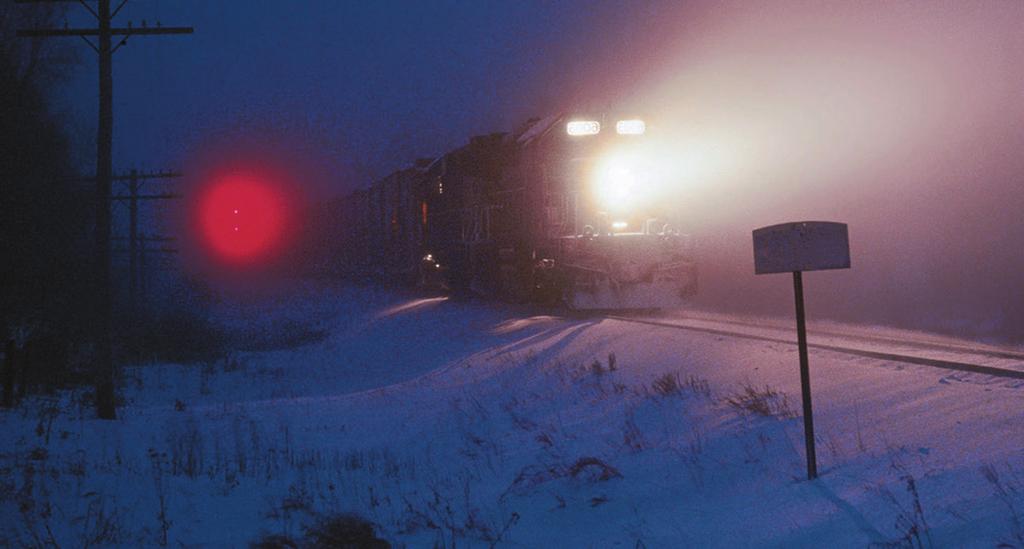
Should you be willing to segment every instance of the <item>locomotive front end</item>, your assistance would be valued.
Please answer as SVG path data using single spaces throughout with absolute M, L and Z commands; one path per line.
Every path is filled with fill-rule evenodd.
M 559 239 L 559 262 L 563 278 L 563 298 L 569 307 L 578 310 L 630 310 L 676 308 L 684 306 L 697 289 L 697 273 L 691 238 L 681 232 L 672 175 L 661 168 L 665 163 L 650 151 L 647 124 L 638 117 L 616 120 L 605 130 L 597 120 L 571 120 L 565 125 L 568 138 L 579 142 L 572 172 L 574 181 L 574 231 Z

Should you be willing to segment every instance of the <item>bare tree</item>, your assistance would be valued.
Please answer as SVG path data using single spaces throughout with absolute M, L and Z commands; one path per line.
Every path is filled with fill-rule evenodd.
M 64 128 L 49 106 L 49 97 L 77 58 L 67 44 L 50 44 L 43 40 L 19 39 L 14 35 L 20 26 L 41 23 L 62 25 L 64 8 L 57 4 L 16 5 L 9 1 L 0 5 L 0 151 L 0 271 L 0 319 L 6 340 L 14 339 L 14 356 L 4 362 L 19 372 L 4 372 L 5 385 L 18 380 L 24 386 L 27 381 L 50 384 L 65 381 L 61 367 L 66 366 L 68 346 L 74 344 L 79 327 L 85 323 L 83 267 L 87 267 L 88 233 L 91 205 L 80 183 L 73 183 L 72 151 Z

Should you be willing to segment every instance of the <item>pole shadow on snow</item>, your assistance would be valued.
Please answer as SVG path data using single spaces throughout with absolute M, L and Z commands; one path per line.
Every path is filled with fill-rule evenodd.
M 887 540 L 866 518 L 857 508 L 841 498 L 836 494 L 820 479 L 815 479 L 809 483 L 824 497 L 832 503 L 835 507 L 849 518 L 857 527 L 862 532 L 870 538 L 872 545 L 877 544 L 886 544 Z

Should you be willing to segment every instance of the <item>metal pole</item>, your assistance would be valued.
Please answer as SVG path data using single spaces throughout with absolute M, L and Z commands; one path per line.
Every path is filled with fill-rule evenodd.
M 796 270 L 793 274 L 799 354 L 801 385 L 807 461 L 808 480 L 812 480 L 817 477 L 817 471 L 815 447 L 809 369 L 808 351 L 806 334 L 802 278 L 802 272 Z
M 112 159 L 112 72 L 111 19 L 110 0 L 99 0 L 97 16 L 99 25 L 98 39 L 99 93 L 99 106 L 97 139 L 95 252 L 96 258 L 96 293 L 98 322 L 96 328 L 97 332 L 96 365 L 96 403 L 98 417 L 102 419 L 116 419 L 116 407 L 114 389 L 114 369 L 111 337 L 112 317 L 112 302 L 110 278 L 110 249 L 111 223 L 109 198 L 111 193 Z

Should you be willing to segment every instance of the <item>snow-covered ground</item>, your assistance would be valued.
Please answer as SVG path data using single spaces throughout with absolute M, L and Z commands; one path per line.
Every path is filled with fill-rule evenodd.
M 863 546 L 892 543 L 913 546 L 1024 546 L 1024 388 L 1017 382 L 812 350 L 811 356 L 820 479 L 806 481 L 796 348 L 791 346 L 598 318 L 562 318 L 493 303 L 465 302 L 362 288 L 325 288 L 310 285 L 272 304 L 222 307 L 216 319 L 251 336 L 225 359 L 205 366 L 149 365 L 127 368 L 123 385 L 126 403 L 117 422 L 96 421 L 77 395 L 35 400 L 17 411 L 3 412 L 0 457 L 0 546 L 43 545 L 244 546 L 273 533 L 297 538 L 321 517 L 354 511 L 377 525 L 378 534 L 396 546 L 624 547 Z

